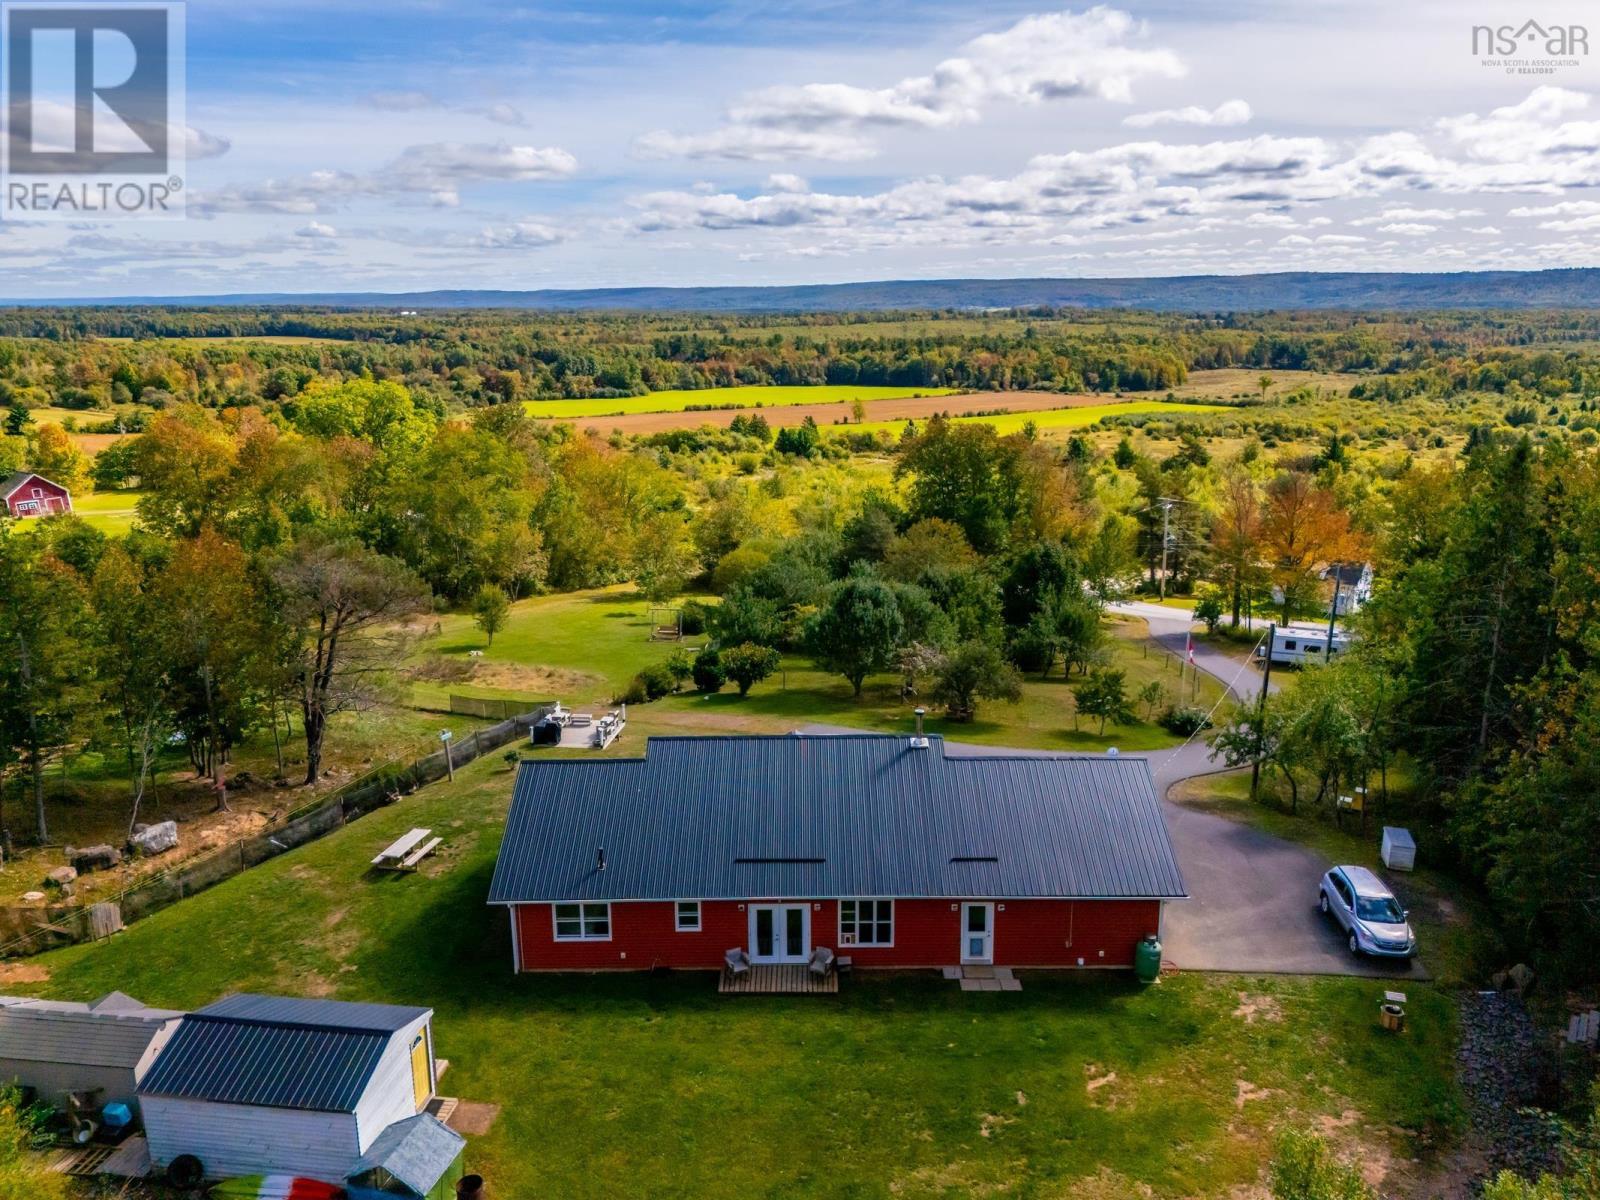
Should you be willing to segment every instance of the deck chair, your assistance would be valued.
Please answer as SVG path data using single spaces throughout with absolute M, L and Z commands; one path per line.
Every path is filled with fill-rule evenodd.
M 748 972 L 751 967 L 750 960 L 743 949 L 737 947 L 725 951 L 725 965 L 729 974 L 736 977 Z
M 835 954 L 830 948 L 819 946 L 813 950 L 808 963 L 808 971 L 817 978 L 824 978 L 833 971 L 835 963 Z

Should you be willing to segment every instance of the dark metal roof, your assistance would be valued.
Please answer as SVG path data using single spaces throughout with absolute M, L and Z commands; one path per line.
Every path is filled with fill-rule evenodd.
M 465 1139 L 429 1114 L 424 1113 L 392 1124 L 383 1131 L 346 1177 L 350 1181 L 364 1181 L 376 1171 L 382 1170 L 410 1190 L 417 1197 L 427 1197 L 463 1151 Z
M 228 997 L 185 1018 L 142 1082 L 139 1093 L 225 1103 L 331 1112 L 353 1112 L 395 1032 L 429 1015 L 429 1010 L 380 1005 L 242 995 Z
M 921 750 L 904 737 L 880 735 L 652 738 L 644 759 L 524 761 L 490 892 L 490 903 L 566 900 L 817 898 L 846 896 L 1132 898 L 1181 897 L 1186 893 L 1147 765 L 1142 758 L 952 756 L 936 736 Z M 605 870 L 596 867 L 603 846 Z
M 368 1003 L 258 995 L 241 993 L 227 996 L 198 1011 L 200 1015 L 266 1022 L 323 1026 L 333 1028 L 391 1033 L 396 1032 L 429 1015 L 430 1010 L 424 1008 Z

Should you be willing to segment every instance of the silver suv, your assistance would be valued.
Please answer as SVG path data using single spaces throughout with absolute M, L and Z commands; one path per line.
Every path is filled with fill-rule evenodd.
M 1322 877 L 1319 899 L 1321 911 L 1332 916 L 1348 935 L 1348 944 L 1351 954 L 1410 959 L 1416 951 L 1415 936 L 1407 920 L 1408 915 L 1389 888 L 1368 868 L 1347 865 L 1333 867 Z

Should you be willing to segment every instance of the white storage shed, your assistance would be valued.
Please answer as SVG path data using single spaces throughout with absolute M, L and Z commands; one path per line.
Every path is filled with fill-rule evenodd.
M 0 996 L 0 1085 L 15 1085 L 34 1090 L 41 1101 L 62 1109 L 68 1093 L 96 1091 L 95 1104 L 122 1102 L 137 1112 L 137 1086 L 175 1030 L 182 1012 L 151 1008 L 117 991 L 88 1004 Z
M 206 1178 L 217 1179 L 264 1173 L 287 1173 L 340 1185 L 389 1126 L 422 1112 L 434 1094 L 435 1074 L 429 1009 L 248 995 L 234 995 L 185 1017 L 139 1088 L 152 1164 L 165 1169 L 181 1156 L 197 1158 Z

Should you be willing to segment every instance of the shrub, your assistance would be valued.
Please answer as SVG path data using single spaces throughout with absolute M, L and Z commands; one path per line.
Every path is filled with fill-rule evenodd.
M 1206 710 L 1194 706 L 1176 705 L 1167 709 L 1160 718 L 1160 723 L 1163 728 L 1176 735 L 1186 737 L 1192 736 L 1212 726 L 1212 722 Z
M 727 676 L 736 683 L 741 697 L 745 697 L 753 684 L 767 678 L 779 668 L 780 656 L 776 650 L 751 643 L 744 643 L 724 651 L 721 656 L 721 665 Z
M 658 663 L 645 668 L 634 677 L 620 698 L 621 702 L 638 704 L 659 699 L 677 690 L 677 679 L 666 663 Z
M 705 632 L 709 607 L 698 601 L 683 602 L 680 612 L 682 632 L 685 636 L 700 636 Z
M 661 664 L 671 675 L 674 682 L 673 691 L 679 690 L 683 684 L 691 678 L 693 673 L 693 660 L 687 650 L 681 648 L 672 652 Z
M 709 646 L 700 651 L 694 660 L 692 668 L 692 675 L 695 687 L 700 691 L 710 693 L 718 692 L 726 682 L 727 673 L 716 650 Z

